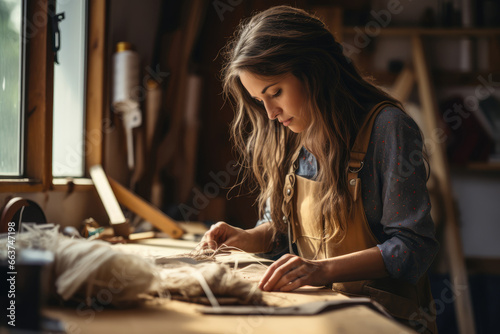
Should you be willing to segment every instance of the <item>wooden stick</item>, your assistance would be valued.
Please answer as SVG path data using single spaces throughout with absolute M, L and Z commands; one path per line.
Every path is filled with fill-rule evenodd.
M 398 76 L 391 91 L 391 95 L 397 99 L 402 103 L 405 103 L 408 99 L 410 95 L 414 85 L 415 77 L 412 69 L 407 66 L 406 65 Z
M 454 290 L 456 316 L 460 333 L 475 333 L 475 328 L 474 319 L 467 274 L 458 226 L 458 221 L 454 204 L 449 171 L 449 167 L 445 158 L 445 151 L 437 133 L 438 127 L 436 118 L 439 112 L 433 86 L 428 67 L 425 57 L 421 37 L 417 35 L 412 38 L 413 54 L 413 59 L 425 123 L 429 133 L 431 134 L 431 140 L 432 154 L 430 154 L 430 161 L 433 171 L 436 176 L 442 196 L 446 214 L 445 227 L 445 244 L 450 265 L 450 274 Z
M 86 145 L 85 160 L 86 168 L 90 169 L 91 166 L 102 163 L 103 121 L 104 98 L 105 90 L 104 78 L 106 62 L 106 46 L 105 42 L 106 36 L 106 1 L 96 0 L 91 0 L 88 5 L 89 11 L 88 17 L 89 21 L 88 28 L 88 32 L 87 67 L 86 119 L 87 134 Z
M 184 233 L 183 229 L 178 226 L 176 222 L 159 210 L 129 190 L 124 187 L 116 181 L 109 177 L 108 178 L 112 189 L 118 201 L 119 202 L 138 215 L 148 221 L 163 232 L 166 233 L 172 237 L 177 239 L 181 237 Z
M 111 188 L 105 173 L 101 165 L 93 165 L 89 171 L 96 189 L 108 215 L 112 227 L 116 236 L 128 237 L 130 233 L 130 227 L 125 217 Z

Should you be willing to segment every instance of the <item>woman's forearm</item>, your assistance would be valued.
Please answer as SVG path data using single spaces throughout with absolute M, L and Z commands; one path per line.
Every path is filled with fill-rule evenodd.
M 325 277 L 328 277 L 328 282 L 341 282 L 361 280 L 382 278 L 389 275 L 387 271 L 381 254 L 379 249 L 377 246 L 364 250 L 327 259 L 321 260 L 324 270 Z
M 258 253 L 262 253 L 267 252 L 271 250 L 273 232 L 269 222 L 265 222 L 253 228 L 245 231 L 249 234 L 250 238 L 249 241 L 254 245 L 248 245 L 247 249 L 251 252 Z
M 388 276 L 383 259 L 377 246 L 369 249 L 357 252 L 323 260 L 308 260 L 295 255 L 287 254 L 282 257 L 270 266 L 262 278 L 259 284 L 259 288 L 266 291 L 291 291 L 304 285 L 322 286 L 337 282 L 341 282 L 372 279 L 380 278 Z

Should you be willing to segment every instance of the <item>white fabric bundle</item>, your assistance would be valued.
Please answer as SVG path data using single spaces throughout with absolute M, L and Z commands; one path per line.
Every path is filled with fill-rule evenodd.
M 33 248 L 51 251 L 54 253 L 54 276 L 56 291 L 65 301 L 73 297 L 79 298 L 84 297 L 89 306 L 92 302 L 92 297 L 97 298 L 100 303 L 105 305 L 109 304 L 120 306 L 126 303 L 137 301 L 140 294 L 148 292 L 155 278 L 154 273 L 154 265 L 133 254 L 127 254 L 113 250 L 109 244 L 101 241 L 88 241 L 84 239 L 72 239 L 58 233 L 58 227 L 48 230 L 39 229 L 26 227 L 28 231 L 17 235 L 16 243 L 22 248 Z
M 48 230 L 43 230 L 36 227 L 26 227 L 28 231 L 17 235 L 16 242 L 18 248 L 33 248 L 51 251 L 54 253 L 53 278 L 57 293 L 65 300 L 73 299 L 84 300 L 88 306 L 96 301 L 103 305 L 123 306 L 140 300 L 142 294 L 166 294 L 182 296 L 184 300 L 197 301 L 206 295 L 213 306 L 219 305 L 214 295 L 220 297 L 232 297 L 239 304 L 262 304 L 262 293 L 256 285 L 244 280 L 238 276 L 226 265 L 214 262 L 194 264 L 174 258 L 132 254 L 101 241 L 89 241 L 85 239 L 72 239 L 58 233 L 58 226 Z

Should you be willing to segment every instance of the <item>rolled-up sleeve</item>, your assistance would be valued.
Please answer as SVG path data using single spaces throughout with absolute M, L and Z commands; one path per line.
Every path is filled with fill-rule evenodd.
M 431 205 L 426 184 L 426 169 L 422 155 L 422 139 L 416 123 L 407 115 L 397 108 L 388 108 L 377 117 L 370 140 L 371 148 L 367 154 L 367 172 L 374 181 L 365 187 L 364 201 L 368 220 L 380 242 L 378 246 L 380 250 L 387 269 L 391 277 L 402 279 L 415 283 L 428 269 L 439 249 L 439 244 L 435 238 L 434 223 L 430 214 Z

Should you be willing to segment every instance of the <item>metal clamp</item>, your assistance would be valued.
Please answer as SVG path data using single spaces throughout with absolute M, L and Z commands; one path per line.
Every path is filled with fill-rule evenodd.
M 352 170 L 348 165 L 348 171 L 351 173 L 359 173 L 362 169 L 364 165 L 364 163 L 365 162 L 361 161 L 361 166 L 356 170 Z

